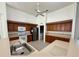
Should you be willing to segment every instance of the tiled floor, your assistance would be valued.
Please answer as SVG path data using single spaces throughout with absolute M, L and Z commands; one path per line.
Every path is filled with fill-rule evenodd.
M 36 41 L 32 41 L 28 43 L 33 46 L 35 48 L 40 51 L 41 50 L 47 46 L 48 45 L 50 44 L 46 42 L 45 44 L 42 40 L 38 40 Z

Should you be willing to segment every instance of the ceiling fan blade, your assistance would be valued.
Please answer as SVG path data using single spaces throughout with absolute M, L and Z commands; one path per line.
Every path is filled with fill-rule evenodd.
M 40 10 L 34 9 L 36 13 L 40 13 Z
M 39 15 L 37 14 L 35 17 L 37 17 Z
M 40 3 L 38 1 L 37 6 L 36 10 L 35 8 L 36 13 L 37 13 L 35 17 L 37 17 L 38 15 L 45 16 L 42 14 L 48 11 L 49 10 L 46 10 L 41 12 L 39 8 L 40 7 Z
M 39 15 L 43 16 L 45 15 L 41 14 Z
M 40 15 L 44 17 L 44 15 L 42 14 L 38 14 L 34 17 L 38 17 L 36 16 Z
M 37 11 L 37 9 L 33 9 L 36 11 Z
M 40 12 L 43 13 L 44 13 L 48 11 L 49 10 L 45 10 L 45 11 Z

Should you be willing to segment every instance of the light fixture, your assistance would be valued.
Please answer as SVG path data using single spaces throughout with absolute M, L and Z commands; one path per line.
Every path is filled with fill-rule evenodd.
M 36 5 L 37 7 L 35 10 L 37 14 L 35 15 L 36 17 L 40 15 L 43 16 L 44 16 L 43 13 L 45 13 L 49 10 L 41 11 L 40 10 L 40 3 L 38 1 Z

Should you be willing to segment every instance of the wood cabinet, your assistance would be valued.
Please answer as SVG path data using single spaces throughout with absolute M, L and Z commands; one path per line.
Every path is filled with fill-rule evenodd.
M 55 39 L 55 37 L 47 35 L 46 36 L 46 42 L 49 42 L 50 43 L 54 41 Z
M 69 22 L 65 24 L 65 31 L 66 31 L 70 32 L 72 29 L 72 23 Z
M 37 24 L 25 23 L 12 21 L 7 21 L 8 26 L 8 30 L 9 32 L 13 32 L 18 31 L 18 26 L 21 26 L 26 27 L 26 31 L 30 31 L 31 29 L 31 27 L 36 27 L 37 25 Z
M 8 23 L 8 31 L 12 32 L 13 30 L 13 24 L 12 23 Z
M 57 36 L 46 35 L 46 40 L 44 41 L 51 43 L 56 40 L 61 40 L 62 41 L 69 42 L 70 39 L 68 38 L 56 37 Z
M 27 35 L 27 42 L 33 41 L 32 40 L 32 35 Z
M 61 24 L 60 31 L 65 31 L 65 23 L 61 23 L 60 26 Z
M 57 37 L 57 40 L 66 41 L 64 42 L 69 42 L 71 40 L 68 38 Z
M 13 23 L 13 29 L 14 27 L 13 31 L 18 31 L 18 24 L 16 22 L 14 25 Z
M 71 32 L 72 26 L 72 20 L 65 20 L 67 21 L 55 22 L 51 23 L 47 23 L 47 31 L 60 31 Z
M 57 24 L 56 28 L 57 26 L 57 29 L 55 30 L 60 31 L 61 31 L 61 24 Z
M 20 38 L 18 37 L 13 37 L 8 39 L 10 40 L 8 41 L 18 40 Z

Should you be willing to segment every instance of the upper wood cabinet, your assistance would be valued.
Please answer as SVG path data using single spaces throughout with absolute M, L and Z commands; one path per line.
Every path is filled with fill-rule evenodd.
M 57 24 L 56 28 L 57 26 L 56 30 L 58 31 L 61 31 L 61 24 Z
M 71 32 L 72 26 L 72 20 L 65 20 L 67 21 L 55 22 L 51 23 L 47 23 L 47 31 L 60 31 Z
M 60 31 L 65 31 L 65 23 L 61 23 L 60 26 L 61 24 L 60 28 Z
M 26 27 L 26 31 L 30 31 L 31 29 L 31 27 L 36 27 L 37 25 L 37 24 L 25 23 L 12 21 L 7 21 L 8 27 L 8 31 L 11 32 L 18 31 L 18 26 L 21 26 Z
M 13 28 L 13 31 L 18 31 L 18 25 L 19 24 L 15 23 L 13 25 L 14 30 Z
M 13 24 L 12 23 L 8 23 L 8 31 L 12 32 L 13 30 Z
M 66 23 L 65 24 L 65 31 L 66 31 L 70 32 L 72 29 L 72 23 L 70 22 Z

